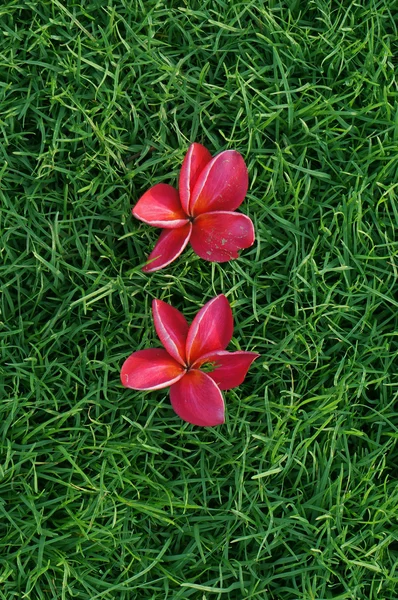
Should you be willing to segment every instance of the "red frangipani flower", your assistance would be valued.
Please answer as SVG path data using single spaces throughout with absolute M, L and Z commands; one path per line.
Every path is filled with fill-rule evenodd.
M 148 190 L 139 200 L 132 211 L 134 216 L 147 224 L 165 229 L 148 258 L 150 263 L 143 268 L 143 272 L 154 272 L 168 265 L 180 255 L 189 242 L 197 255 L 206 260 L 214 262 L 225 262 L 238 257 L 238 251 L 254 244 L 254 225 L 248 216 L 234 212 L 243 201 L 248 188 L 248 175 L 246 166 L 242 157 L 237 151 L 231 150 L 224 151 L 212 158 L 208 150 L 200 144 L 192 143 L 184 159 L 179 178 L 179 191 L 168 184 L 159 183 Z
M 124 363 L 121 370 L 121 381 L 124 386 L 136 390 L 156 390 L 169 387 L 171 403 L 176 413 L 184 420 L 195 425 L 204 426 L 214 426 L 224 423 L 224 401 L 221 391 L 233 388 L 242 383 L 252 362 L 260 355 L 256 353 L 243 351 L 229 352 L 225 350 L 232 337 L 233 329 L 233 318 L 231 308 L 225 295 L 220 295 L 210 301 L 197 313 L 190 327 L 183 315 L 175 308 L 160 300 L 154 300 L 152 306 L 155 329 L 165 349 L 157 348 L 135 351 Z M 212 372 L 199 370 L 205 365 L 213 368 Z

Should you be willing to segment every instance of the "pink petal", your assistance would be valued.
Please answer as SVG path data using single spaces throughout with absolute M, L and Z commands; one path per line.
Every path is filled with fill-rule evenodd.
M 165 229 L 161 234 L 154 248 L 148 258 L 148 261 L 153 261 L 145 266 L 144 266 L 142 270 L 147 273 L 159 270 L 168 265 L 180 255 L 188 243 L 191 235 L 192 228 L 192 224 L 188 222 L 188 224 L 177 229 Z
M 133 353 L 123 364 L 120 375 L 122 384 L 126 387 L 137 390 L 155 390 L 167 387 L 175 383 L 184 376 L 185 372 L 184 368 L 179 364 L 163 349 L 145 349 Z
M 242 202 L 247 192 L 248 186 L 248 175 L 247 168 L 242 156 L 236 151 L 232 150 L 227 150 L 214 157 L 206 166 L 202 171 L 193 190 L 190 203 L 190 214 L 196 216 L 205 212 L 223 210 L 234 211 Z
M 180 173 L 179 182 L 179 189 L 181 204 L 185 212 L 189 215 L 189 204 L 192 191 L 200 174 L 206 165 L 211 159 L 211 154 L 205 147 L 197 143 L 193 143 L 189 148 L 187 153 L 184 159 Z
M 239 351 L 233 353 L 223 350 L 219 350 L 205 355 L 196 360 L 193 366 L 194 370 L 205 364 L 213 363 L 215 371 L 207 372 L 208 376 L 212 378 L 221 390 L 227 390 L 239 386 L 244 380 L 252 362 L 261 355 L 253 352 Z
M 224 350 L 232 338 L 233 328 L 233 318 L 231 309 L 227 299 L 224 295 L 219 295 L 205 304 L 195 317 L 190 327 L 187 338 L 186 349 L 186 355 L 189 364 L 193 364 L 193 362 L 203 355 L 216 350 Z
M 133 215 L 140 220 L 155 227 L 168 228 L 177 228 L 185 225 L 188 221 L 187 216 L 181 206 L 178 191 L 168 184 L 159 183 L 151 188 L 140 198 L 135 206 L 132 210 Z
M 254 242 L 255 237 L 253 224 L 249 217 L 240 213 L 235 213 L 227 211 L 217 211 L 203 214 L 195 218 L 190 240 L 193 250 L 203 259 L 214 262 L 225 262 L 239 257 L 238 251 L 251 246 Z
M 215 426 L 224 423 L 224 401 L 220 390 L 211 378 L 206 374 L 197 370 L 191 370 L 179 381 L 170 388 L 170 397 L 173 408 L 178 415 L 184 420 L 192 424 L 202 426 Z
M 155 299 L 152 303 L 153 316 L 155 328 L 161 342 L 169 354 L 182 365 L 186 365 L 186 356 L 185 352 L 186 340 L 189 326 L 185 318 L 179 310 L 160 300 Z

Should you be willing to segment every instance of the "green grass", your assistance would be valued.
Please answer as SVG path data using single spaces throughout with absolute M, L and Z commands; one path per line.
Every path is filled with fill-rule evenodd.
M 3 0 L 0 9 L 0 447 L 0 600 L 165 600 L 395 600 L 398 596 L 397 464 L 398 209 L 397 8 L 388 0 L 326 1 L 118 0 L 106 3 L 95 0 Z M 191 318 L 208 299 L 224 291 L 234 310 L 235 330 L 231 346 L 261 353 L 242 386 L 226 393 L 227 423 L 219 428 L 201 429 L 181 422 L 170 407 L 167 390 L 144 394 L 124 389 L 118 380 L 121 363 L 133 350 L 158 344 L 149 311 L 153 297 L 169 301 Z M 255 221 L 257 242 L 236 261 L 221 265 L 205 263 L 188 249 L 171 267 L 147 277 L 140 270 L 159 232 L 131 218 L 131 206 L 148 187 L 160 181 L 175 184 L 184 154 L 191 141 L 203 142 L 213 154 L 230 147 L 241 151 L 249 167 L 250 191 L 241 209 Z

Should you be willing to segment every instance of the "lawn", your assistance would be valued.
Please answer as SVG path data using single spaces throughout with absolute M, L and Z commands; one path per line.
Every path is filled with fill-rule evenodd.
M 396 600 L 398 596 L 398 414 L 398 237 L 398 30 L 398 7 L 387 0 L 342 1 L 184 0 L 1 0 L 0 17 L 0 600 Z M 123 361 L 135 350 L 159 345 L 150 310 L 153 298 L 166 300 L 191 319 L 207 301 L 224 292 L 232 307 L 236 326 L 229 349 L 260 353 L 241 386 L 226 393 L 227 423 L 210 429 L 184 423 L 171 409 L 167 390 L 140 393 L 123 387 L 118 376 Z M 131 208 L 144 191 L 159 181 L 176 185 L 183 157 L 192 141 L 203 143 L 213 154 L 231 148 L 241 152 L 249 169 L 250 189 L 240 210 L 254 221 L 257 242 L 237 260 L 222 264 L 204 262 L 189 248 L 171 265 L 151 275 L 140 271 L 160 232 L 131 217 Z

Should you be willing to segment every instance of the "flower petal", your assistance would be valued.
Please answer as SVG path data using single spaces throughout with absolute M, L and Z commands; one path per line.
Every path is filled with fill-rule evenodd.
M 189 215 L 189 204 L 192 191 L 200 174 L 206 165 L 212 158 L 210 153 L 203 145 L 194 142 L 189 148 L 187 153 L 185 156 L 180 173 L 179 182 L 179 189 L 181 204 L 185 212 Z
M 154 227 L 169 228 L 178 228 L 184 225 L 188 222 L 187 216 L 181 206 L 178 191 L 168 184 L 159 183 L 151 188 L 140 198 L 135 206 L 132 210 L 133 215 L 140 220 Z
M 255 237 L 253 224 L 249 217 L 240 213 L 235 213 L 227 211 L 218 211 L 203 214 L 195 218 L 190 240 L 193 250 L 203 259 L 214 262 L 225 262 L 239 257 L 238 251 L 251 246 L 254 242 Z
M 196 369 L 200 368 L 203 364 L 213 363 L 215 369 L 210 372 L 206 372 L 208 376 L 212 378 L 221 390 L 227 390 L 239 386 L 244 380 L 249 368 L 253 361 L 257 359 L 260 355 L 256 353 L 243 351 L 230 352 L 223 350 L 219 350 L 205 355 L 196 360 L 192 367 Z
M 207 374 L 197 370 L 191 370 L 179 381 L 170 388 L 170 399 L 174 410 L 182 419 L 192 424 L 202 426 L 215 426 L 224 423 L 224 400 L 220 390 L 212 379 Z
M 205 212 L 223 210 L 234 211 L 242 202 L 247 192 L 248 186 L 248 175 L 247 168 L 242 156 L 236 150 L 227 150 L 214 157 L 205 167 L 202 171 L 193 190 L 190 205 L 190 214 L 196 216 Z
M 153 317 L 155 328 L 161 342 L 169 354 L 182 365 L 186 365 L 186 355 L 185 350 L 186 342 L 189 326 L 185 318 L 179 310 L 160 300 L 156 299 L 152 302 Z
M 188 363 L 191 364 L 196 360 L 203 355 L 216 350 L 224 350 L 232 338 L 233 328 L 233 317 L 231 309 L 227 299 L 224 295 L 219 295 L 205 304 L 195 317 L 188 332 L 186 348 L 186 355 Z
M 152 262 L 143 267 L 143 271 L 148 273 L 159 270 L 168 265 L 180 255 L 188 243 L 191 235 L 192 228 L 192 224 L 188 222 L 188 224 L 177 229 L 165 229 L 161 234 L 154 248 L 148 257 L 148 261 L 152 260 Z
M 122 366 L 120 377 L 122 384 L 126 387 L 137 390 L 155 390 L 167 387 L 175 383 L 184 376 L 185 372 L 184 368 L 179 364 L 163 349 L 144 349 L 136 352 L 129 356 Z

